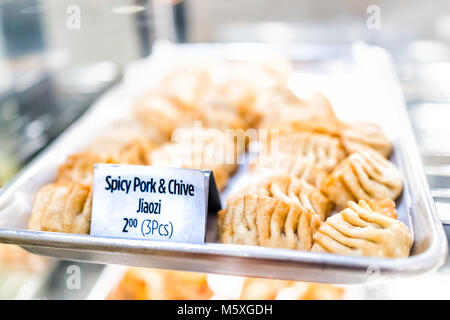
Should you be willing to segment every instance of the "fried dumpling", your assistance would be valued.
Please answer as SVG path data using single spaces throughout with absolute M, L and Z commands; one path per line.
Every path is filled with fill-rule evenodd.
M 210 83 L 210 76 L 209 71 L 199 65 L 192 65 L 184 64 L 176 67 L 163 77 L 159 85 L 157 90 L 161 91 L 169 97 L 181 108 L 187 111 L 195 110 L 199 101 L 204 93 L 205 93 Z
M 105 157 L 94 153 L 88 152 L 80 153 L 69 155 L 65 163 L 59 166 L 56 181 L 60 182 L 63 181 L 70 181 L 75 182 L 86 185 L 91 186 L 93 182 L 94 164 L 99 163 L 116 163 L 114 159 Z
M 166 141 L 170 140 L 172 132 L 179 127 L 183 126 L 198 117 L 197 113 L 193 111 L 191 112 L 182 108 L 166 94 L 155 90 L 153 90 L 139 98 L 134 106 L 134 110 L 136 118 L 140 125 L 144 128 L 154 127 L 160 131 L 162 136 L 162 140 Z
M 290 175 L 274 175 L 262 179 L 252 187 L 250 186 L 246 188 L 246 193 L 253 193 L 281 199 L 287 202 L 293 201 L 303 208 L 307 208 L 311 210 L 323 221 L 331 211 L 332 207 L 331 201 L 326 197 L 316 188 L 302 180 Z
M 377 152 L 368 148 L 366 148 L 352 154 L 340 163 L 332 173 L 323 180 L 321 190 L 334 202 L 342 208 L 345 207 L 348 201 L 371 200 L 378 200 L 387 198 L 392 199 L 396 199 L 400 194 L 402 190 L 402 178 L 398 169 L 392 163 Z
M 97 140 L 95 144 L 87 150 L 91 152 L 98 151 L 100 155 L 113 159 L 116 162 L 121 164 L 144 165 L 149 165 L 149 156 L 150 152 L 156 148 L 156 145 L 150 142 L 143 139 L 133 139 L 114 146 L 112 141 L 108 139 L 103 140 Z M 101 142 L 105 142 L 103 146 L 99 146 L 103 143 Z
M 384 157 L 388 158 L 392 151 L 392 144 L 379 125 L 373 123 L 360 121 L 346 125 L 342 132 L 342 142 L 347 152 L 352 153 L 358 151 L 363 147 L 369 147 L 383 155 Z
M 320 187 L 322 179 L 327 175 L 327 171 L 319 167 L 314 163 L 294 154 L 272 153 L 274 154 L 262 155 L 257 159 L 257 163 L 251 166 L 252 172 L 257 175 L 290 174 L 315 186 Z
M 232 103 L 249 127 L 257 127 L 264 116 L 264 110 L 257 106 L 257 98 L 265 92 L 275 90 L 271 88 L 285 87 L 292 70 L 289 62 L 280 60 L 275 62 L 271 61 L 267 62 L 238 62 L 229 65 L 228 74 L 221 88 L 222 96 Z
M 310 132 L 326 134 L 334 137 L 340 139 L 346 153 L 350 154 L 365 148 L 370 148 L 378 152 L 387 158 L 392 152 L 392 144 L 379 125 L 370 122 L 362 121 L 351 123 L 345 123 L 332 116 L 315 118 L 308 120 L 297 119 L 292 117 L 271 125 L 270 128 L 279 128 L 280 134 L 288 134 L 302 132 Z
M 166 139 L 157 128 L 145 127 L 133 118 L 128 118 L 113 123 L 89 145 L 86 151 L 97 154 L 108 158 L 112 158 L 119 163 L 124 164 L 147 165 L 149 161 L 148 156 L 150 152 Z
M 393 219 L 397 219 L 398 217 L 396 210 L 396 206 L 394 201 L 391 199 L 383 199 L 381 200 L 372 200 L 368 201 L 368 205 L 372 210 L 385 216 Z
M 263 178 L 260 182 L 248 186 L 228 201 L 227 208 L 219 213 L 219 228 L 223 234 L 220 239 L 226 243 L 234 243 L 275 247 L 308 250 L 312 247 L 312 236 L 333 208 L 331 202 L 315 188 L 304 181 L 289 175 L 281 175 Z M 253 230 L 249 221 L 255 221 L 257 228 Z M 243 227 L 247 225 L 247 230 Z
M 395 258 L 408 257 L 411 245 L 411 236 L 409 232 L 408 227 L 398 220 L 390 218 L 373 210 L 369 204 L 362 199 L 358 204 L 349 200 L 348 207 L 339 213 L 332 216 L 327 219 L 313 236 L 314 242 L 312 249 L 313 252 L 325 252 L 339 254 L 381 257 Z
M 297 133 L 283 134 L 272 136 L 269 143 L 267 150 L 262 150 L 261 155 L 264 156 L 268 154 L 271 156 L 276 156 L 279 154 L 287 154 L 292 155 L 306 162 L 313 164 L 317 167 L 326 171 L 330 171 L 335 168 L 337 164 L 345 158 L 345 152 L 339 139 L 328 135 L 310 132 L 299 132 Z
M 296 224 L 298 222 L 298 233 L 300 241 L 298 249 L 309 250 L 312 245 L 312 236 L 332 210 L 332 203 L 317 189 L 306 182 L 290 175 L 281 175 L 266 178 L 256 185 L 256 194 L 268 196 L 280 199 L 292 205 L 289 216 L 293 218 Z M 247 189 L 251 192 L 251 188 Z
M 298 97 L 292 92 L 288 86 L 284 85 L 272 88 L 259 94 L 254 103 L 254 108 L 261 116 L 261 121 L 259 126 L 264 127 L 269 127 L 273 124 L 285 121 L 306 121 L 328 119 L 335 119 L 336 117 L 329 101 L 323 94 L 317 92 L 307 99 L 303 100 Z
M 221 130 L 232 129 L 236 130 L 240 129 L 247 130 L 248 125 L 240 115 L 237 109 L 229 99 L 221 93 L 211 89 L 203 97 L 198 106 L 199 118 L 205 127 L 221 129 Z
M 301 208 L 291 203 L 284 202 L 283 200 L 266 196 L 254 195 L 241 195 L 228 202 L 226 209 L 219 211 L 218 216 L 218 224 L 220 240 L 223 243 L 238 244 L 296 249 L 302 248 L 301 243 L 303 242 L 299 233 L 300 228 L 299 223 L 301 212 Z
M 186 149 L 180 145 L 172 144 L 167 144 L 156 150 L 150 155 L 150 164 L 153 166 L 172 167 L 194 169 L 209 170 L 213 171 L 216 184 L 219 190 L 223 190 L 230 176 L 234 171 L 236 167 L 233 165 L 224 164 L 205 160 L 200 156 L 197 161 L 193 150 Z
M 116 153 L 112 152 L 112 156 L 117 158 L 119 163 L 123 164 L 142 165 L 148 165 L 150 160 L 149 159 L 149 155 L 152 151 L 156 149 L 156 145 L 151 142 L 147 141 L 143 139 L 134 139 L 125 144 L 117 149 Z
M 186 128 L 177 130 L 172 137 L 174 141 L 163 146 L 157 149 L 150 154 L 150 164 L 156 166 L 162 166 L 209 170 L 213 171 L 216 183 L 219 189 L 223 189 L 229 178 L 237 168 L 237 162 L 236 158 L 239 151 L 236 148 L 234 141 L 218 129 L 205 129 L 203 130 Z
M 92 199 L 92 192 L 91 187 L 72 182 L 65 181 L 45 185 L 39 191 L 35 197 L 32 210 L 31 217 L 29 221 L 29 228 L 33 230 L 82 234 L 89 234 L 90 230 L 90 226 Z

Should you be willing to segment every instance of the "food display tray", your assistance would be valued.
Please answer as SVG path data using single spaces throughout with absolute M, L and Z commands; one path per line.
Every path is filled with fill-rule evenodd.
M 361 283 L 381 274 L 383 278 L 418 274 L 436 269 L 442 265 L 447 253 L 447 241 L 428 187 L 400 88 L 391 58 L 384 49 L 359 43 L 350 46 L 316 45 L 290 45 L 276 46 L 243 44 L 188 44 L 155 50 L 151 56 L 128 67 L 123 81 L 108 91 L 73 125 L 38 156 L 9 184 L 0 190 L 0 242 L 18 244 L 33 253 L 69 260 L 97 263 L 129 265 L 233 275 L 332 283 Z M 157 60 L 163 57 L 167 60 L 182 56 L 203 56 L 232 60 L 247 60 L 270 50 L 280 52 L 294 63 L 295 72 L 289 81 L 290 88 L 301 97 L 317 90 L 324 92 L 329 98 L 338 117 L 346 121 L 367 120 L 380 124 L 393 143 L 394 153 L 391 159 L 399 168 L 404 178 L 404 189 L 397 203 L 399 217 L 409 228 L 414 238 L 410 257 L 396 259 L 350 256 L 251 246 L 222 244 L 217 241 L 216 214 L 211 212 L 208 216 L 205 244 L 192 244 L 34 231 L 26 230 L 33 197 L 42 185 L 51 181 L 55 178 L 58 165 L 64 161 L 67 155 L 82 150 L 100 130 L 115 118 L 123 116 L 129 109 L 125 108 L 142 92 L 143 79 L 154 76 L 165 63 Z M 244 165 L 230 181 L 228 187 L 222 194 L 222 203 L 237 186 L 242 185 L 247 169 Z

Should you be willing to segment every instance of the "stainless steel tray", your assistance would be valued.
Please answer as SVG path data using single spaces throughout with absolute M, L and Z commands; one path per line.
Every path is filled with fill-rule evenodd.
M 392 139 L 395 152 L 393 160 L 400 169 L 404 177 L 404 191 L 398 202 L 399 218 L 408 225 L 415 238 L 410 257 L 399 259 L 387 259 L 333 255 L 292 250 L 235 245 L 225 245 L 216 242 L 216 224 L 215 215 L 208 215 L 208 228 L 205 244 L 189 244 L 100 237 L 85 235 L 39 232 L 26 230 L 33 196 L 42 185 L 54 179 L 58 164 L 64 161 L 66 155 L 82 149 L 92 136 L 112 119 L 126 113 L 125 104 L 129 104 L 139 92 L 137 88 L 143 77 L 153 74 L 146 66 L 155 64 L 155 58 L 139 62 L 128 69 L 123 82 L 108 92 L 78 121 L 19 174 L 15 180 L 0 191 L 0 242 L 19 244 L 34 253 L 70 260 L 142 266 L 213 273 L 333 283 L 358 283 L 372 279 L 376 276 L 387 277 L 418 274 L 438 268 L 444 261 L 447 251 L 447 242 L 428 188 L 396 75 L 389 55 L 381 48 L 358 44 L 351 47 L 335 46 L 281 46 L 276 48 L 293 61 L 298 72 L 292 78 L 289 85 L 300 96 L 316 89 L 324 91 L 329 97 L 338 115 L 345 120 L 365 119 L 378 122 Z M 196 44 L 179 46 L 171 51 L 175 55 L 164 52 L 158 56 L 169 59 L 181 54 L 200 54 L 230 59 L 247 59 L 270 49 L 261 44 Z M 243 167 L 222 196 L 225 199 L 234 186 L 242 180 Z M 156 60 L 158 66 L 164 65 Z

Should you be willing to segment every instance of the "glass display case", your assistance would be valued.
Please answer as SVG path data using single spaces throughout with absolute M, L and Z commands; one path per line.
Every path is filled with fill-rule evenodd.
M 0 299 L 395 299 L 449 299 L 444 286 L 450 277 L 447 259 L 450 211 L 450 129 L 447 124 L 450 114 L 450 86 L 446 80 L 450 65 L 450 3 L 439 0 L 432 7 L 421 1 L 346 1 L 194 0 L 75 0 L 5 0 L 0 2 L 0 238 L 0 251 Z M 94 163 L 179 167 L 213 171 L 224 210 L 206 213 L 205 243 L 192 244 L 105 237 L 64 229 L 72 211 L 55 211 L 54 226 L 43 226 L 42 217 L 34 231 L 30 216 L 36 209 L 42 186 L 55 182 L 79 192 L 73 203 L 83 198 L 81 217 L 92 200 L 92 178 L 81 173 L 76 179 L 89 179 L 75 186 L 62 175 L 93 167 Z M 315 201 L 307 211 L 303 202 L 285 190 L 290 200 L 276 198 L 274 190 L 259 194 L 252 179 L 273 179 L 282 173 L 261 174 L 254 163 L 245 163 L 254 153 L 263 152 L 246 139 L 241 148 L 232 140 L 233 159 L 242 163 L 183 163 L 188 144 L 174 142 L 176 130 L 190 128 L 195 120 L 216 131 L 207 141 L 218 140 L 224 130 L 257 130 L 275 128 L 286 136 L 301 134 L 319 135 L 339 144 L 336 164 L 320 168 L 320 159 L 305 158 L 297 141 L 288 158 L 308 162 L 307 174 L 289 166 L 282 178 L 305 182 L 332 205 L 316 225 L 308 219 L 309 227 L 295 225 L 295 244 L 287 246 L 280 240 L 267 245 L 247 237 L 226 240 L 224 222 L 234 201 L 255 197 L 291 206 L 290 212 L 318 212 Z M 352 155 L 368 151 L 372 160 L 380 156 L 399 170 L 401 191 L 395 193 L 396 173 L 391 170 L 381 179 L 390 192 L 380 197 L 363 182 L 358 182 L 363 192 L 346 200 L 394 200 L 395 221 L 409 229 L 408 253 L 397 259 L 388 259 L 388 248 L 375 258 L 308 252 L 320 246 L 317 234 L 332 223 L 331 216 L 343 215 L 346 205 L 324 186 Z M 46 196 L 42 216 L 61 201 L 61 190 Z M 359 130 L 352 126 L 357 120 L 370 121 L 383 128 L 383 134 L 366 122 Z M 246 184 L 249 194 L 238 198 L 235 191 Z M 312 99 L 316 90 L 321 90 L 327 102 Z M 355 255 L 363 255 L 353 241 L 349 247 Z M 280 230 L 283 242 L 289 232 L 287 225 Z M 350 193 L 351 186 L 343 186 L 339 194 Z M 262 238 L 260 225 L 255 222 L 256 234 Z M 88 219 L 77 224 L 91 224 L 90 207 Z M 244 230 L 253 233 L 248 219 Z M 383 155 L 385 145 L 394 149 Z M 376 215 L 382 210 L 371 204 Z M 311 232 L 309 241 L 301 232 Z M 258 208 L 245 213 L 257 215 Z

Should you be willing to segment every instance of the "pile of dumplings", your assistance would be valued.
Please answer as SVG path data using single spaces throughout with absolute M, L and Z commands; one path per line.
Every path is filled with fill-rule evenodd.
M 383 257 L 405 257 L 409 255 L 411 237 L 408 228 L 397 219 L 394 200 L 402 193 L 402 178 L 400 172 L 388 159 L 394 147 L 378 125 L 365 122 L 347 123 L 337 118 L 327 98 L 322 93 L 316 93 L 307 99 L 299 99 L 286 84 L 293 68 L 289 62 L 281 57 L 265 61 L 221 62 L 214 66 L 193 63 L 176 65 L 169 69 L 157 84 L 140 96 L 130 108 L 128 116 L 113 123 L 92 141 L 86 149 L 71 155 L 60 165 L 55 181 L 42 187 L 35 196 L 29 226 L 32 230 L 89 234 L 90 228 L 93 174 L 94 163 L 108 163 L 165 166 L 213 170 L 218 189 L 223 190 L 238 167 L 238 161 L 250 146 L 250 142 L 238 143 L 236 137 L 220 133 L 231 130 L 243 132 L 250 129 L 269 131 L 268 142 L 259 150 L 257 161 L 250 166 L 251 183 L 228 197 L 226 208 L 218 212 L 218 233 L 221 242 L 322 252 Z M 224 154 L 228 160 L 219 159 Z

